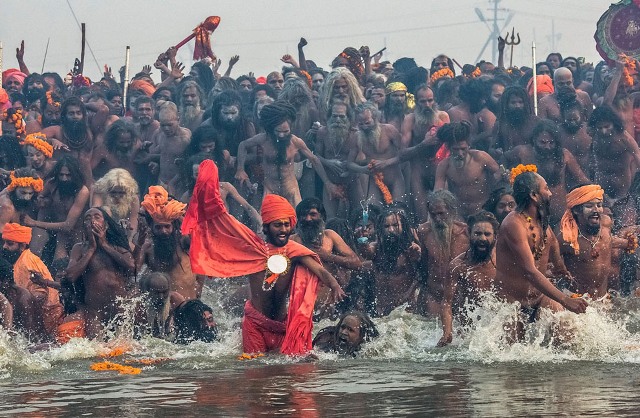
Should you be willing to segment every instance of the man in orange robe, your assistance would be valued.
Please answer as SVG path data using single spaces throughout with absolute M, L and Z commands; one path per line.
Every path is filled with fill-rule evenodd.
M 296 222 L 295 210 L 282 196 L 266 195 L 263 202 L 261 213 L 266 241 L 228 214 L 219 192 L 218 168 L 211 160 L 205 160 L 200 166 L 198 177 L 182 228 L 182 234 L 192 234 L 190 256 L 193 273 L 216 277 L 226 277 L 249 276 L 250 297 L 245 306 L 245 315 L 243 319 L 243 351 L 250 353 L 255 353 L 279 350 L 286 355 L 302 355 L 312 349 L 312 317 L 318 280 L 331 288 L 333 302 L 342 300 L 345 295 L 335 278 L 321 266 L 318 256 L 302 245 L 289 240 Z M 273 255 L 283 255 L 288 262 L 289 268 L 280 274 L 273 274 L 266 269 L 267 261 Z M 289 305 L 287 311 L 287 296 L 289 292 Z

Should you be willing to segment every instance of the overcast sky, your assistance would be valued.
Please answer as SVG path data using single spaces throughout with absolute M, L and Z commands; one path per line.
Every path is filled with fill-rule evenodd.
M 103 64 L 109 64 L 115 73 L 124 62 L 126 44 L 131 46 L 131 74 L 138 72 L 144 64 L 153 64 L 158 54 L 188 36 L 194 28 L 209 15 L 221 16 L 221 24 L 212 37 L 212 49 L 223 61 L 223 71 L 231 55 L 238 54 L 240 59 L 232 75 L 237 76 L 252 71 L 258 76 L 282 67 L 279 57 L 289 52 L 297 59 L 297 42 L 302 35 L 308 40 L 306 56 L 325 68 L 344 47 L 368 45 L 373 52 L 387 46 L 384 59 L 392 61 L 404 56 L 412 57 L 421 65 L 427 67 L 434 56 L 444 52 L 462 64 L 475 62 L 490 33 L 485 23 L 481 22 L 475 10 L 479 8 L 487 21 L 493 18 L 493 3 L 488 0 L 388 0 L 383 2 L 375 0 L 245 0 L 225 1 L 203 0 L 177 1 L 142 0 L 24 0 L 19 3 L 0 0 L 0 39 L 4 47 L 4 69 L 16 67 L 15 48 L 25 39 L 25 60 L 31 72 L 41 72 L 46 44 L 50 40 L 44 71 L 69 72 L 75 57 L 80 57 L 81 35 L 72 11 L 80 22 L 86 23 L 88 44 L 95 55 L 87 48 L 85 59 L 85 74 L 94 80 L 100 77 Z M 610 4 L 606 0 L 499 0 L 499 19 L 513 14 L 508 30 L 515 26 L 522 43 L 514 49 L 514 65 L 531 65 L 531 41 L 537 42 L 538 62 L 554 49 L 566 56 L 585 56 L 588 61 L 599 61 L 593 38 L 597 20 Z M 190 67 L 193 45 L 193 41 L 179 50 L 178 59 Z M 480 58 L 491 61 L 491 44 Z M 154 68 L 154 79 L 160 78 Z M 551 33 L 555 25 L 555 41 Z

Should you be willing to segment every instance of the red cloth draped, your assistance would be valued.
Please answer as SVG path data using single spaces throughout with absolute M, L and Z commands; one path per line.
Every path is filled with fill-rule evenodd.
M 275 247 L 267 244 L 250 229 L 238 221 L 228 213 L 220 196 L 218 170 L 217 166 L 210 160 L 205 160 L 200 165 L 197 181 L 182 226 L 182 233 L 191 235 L 190 256 L 192 271 L 197 274 L 218 277 L 234 277 L 248 275 L 265 270 L 267 258 L 272 254 L 284 254 L 290 258 L 305 256 L 313 256 L 316 261 L 321 262 L 316 254 L 300 244 L 290 241 L 283 247 Z M 318 278 L 304 266 L 299 264 L 294 268 L 286 326 L 286 333 L 281 350 L 282 354 L 293 355 L 303 354 L 312 349 L 312 316 L 317 292 Z

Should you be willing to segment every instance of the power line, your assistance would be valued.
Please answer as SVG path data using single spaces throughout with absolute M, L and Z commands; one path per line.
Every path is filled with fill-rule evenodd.
M 99 72 L 100 73 L 102 72 L 102 68 L 101 68 L 91 47 L 88 41 L 85 41 L 96 64 Z M 81 25 L 75 14 L 75 13 L 69 1 L 70 0 L 66 0 L 66 1 L 73 16 L 79 28 L 81 28 Z

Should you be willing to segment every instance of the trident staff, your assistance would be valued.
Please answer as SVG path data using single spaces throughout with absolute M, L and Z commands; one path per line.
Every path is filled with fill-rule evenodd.
M 521 41 L 520 38 L 519 33 L 517 33 L 517 42 L 516 39 L 515 28 L 512 28 L 511 37 L 509 41 L 509 33 L 507 33 L 507 35 L 504 40 L 506 45 L 511 45 L 510 64 L 509 68 L 513 67 L 513 55 L 514 47 L 515 45 L 519 45 Z

